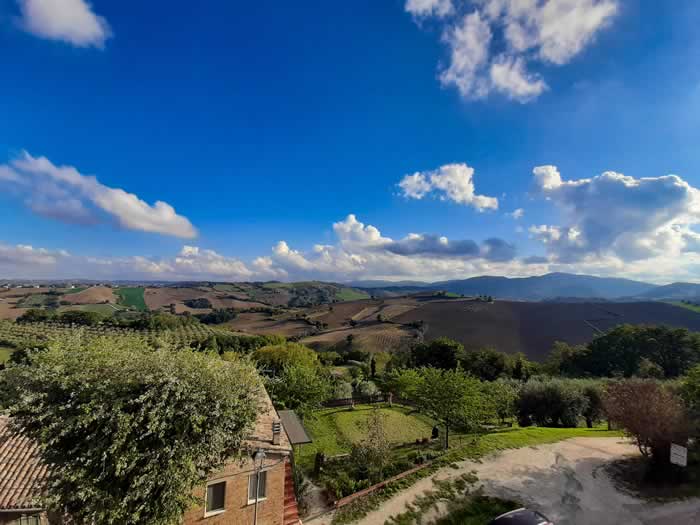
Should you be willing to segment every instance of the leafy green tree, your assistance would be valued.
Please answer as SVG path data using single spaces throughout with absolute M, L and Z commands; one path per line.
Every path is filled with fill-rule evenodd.
M 208 474 L 241 452 L 243 441 L 250 433 L 259 410 L 262 385 L 254 367 L 244 362 L 227 363 L 211 355 L 174 347 L 148 348 L 140 337 L 88 338 L 76 336 L 50 343 L 48 350 L 28 354 L 29 364 L 11 366 L 2 372 L 10 401 L 13 428 L 41 445 L 44 460 L 52 467 L 53 474 L 48 493 L 48 507 L 61 513 L 66 512 L 78 523 L 124 524 L 131 525 L 146 523 L 161 525 L 177 522 L 193 502 L 193 488 L 204 482 Z
M 469 351 L 464 353 L 460 361 L 463 368 L 476 377 L 486 381 L 492 381 L 505 376 L 508 369 L 508 364 L 506 354 L 499 352 L 491 347 L 477 351 Z
M 384 376 L 385 391 L 390 392 L 401 398 L 412 400 L 417 398 L 422 379 L 419 370 L 406 368 L 402 369 L 393 369 Z
M 266 373 L 274 375 L 280 373 L 285 366 L 294 365 L 315 369 L 321 366 L 317 353 L 311 349 L 301 344 L 292 342 L 285 342 L 287 343 L 266 346 L 255 351 L 252 356 L 253 358 Z
M 506 419 L 513 417 L 516 412 L 516 402 L 518 398 L 519 388 L 520 384 L 513 381 L 499 380 L 498 381 L 486 382 L 482 383 L 481 386 L 484 402 L 490 412 L 498 416 L 499 420 L 504 423 Z
M 328 399 L 332 392 L 332 384 L 330 379 L 324 371 L 316 367 L 312 367 L 297 363 L 290 363 L 285 365 L 279 374 L 266 379 L 267 388 L 274 403 L 277 408 L 296 410 L 303 419 L 313 411 L 321 407 L 322 403 Z
M 390 443 L 387 436 L 386 429 L 386 416 L 379 408 L 375 407 L 370 412 L 370 414 L 365 423 L 365 437 L 361 442 L 353 445 L 351 452 L 351 461 L 359 471 L 366 474 L 370 480 L 374 483 L 381 481 L 383 477 L 383 472 L 390 458 Z
M 420 380 L 414 396 L 414 400 L 422 412 L 440 422 L 445 428 L 445 448 L 449 448 L 449 434 L 450 428 L 456 425 L 463 426 L 473 426 L 484 418 L 485 406 L 482 399 L 479 381 L 469 376 L 462 369 L 448 370 L 442 370 L 434 368 L 422 368 L 420 372 Z
M 54 312 L 49 310 L 35 309 L 29 309 L 20 316 L 16 322 L 23 323 L 44 322 L 54 320 L 55 316 Z
M 464 352 L 464 347 L 456 341 L 446 338 L 439 338 L 427 343 L 421 343 L 414 346 L 411 352 L 414 366 L 419 367 L 431 367 L 443 369 L 453 369 L 457 367 L 460 358 Z

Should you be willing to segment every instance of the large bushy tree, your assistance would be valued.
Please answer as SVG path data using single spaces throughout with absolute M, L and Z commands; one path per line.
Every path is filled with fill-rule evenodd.
M 609 419 L 623 428 L 635 441 L 641 453 L 650 459 L 653 467 L 660 472 L 667 470 L 670 464 L 670 447 L 672 443 L 686 444 L 689 430 L 687 413 L 682 402 L 669 387 L 653 380 L 629 379 L 612 383 L 607 386 L 603 400 L 606 413 Z
M 167 524 L 176 522 L 193 502 L 192 491 L 210 472 L 241 452 L 243 441 L 250 433 L 260 406 L 261 381 L 254 367 L 245 361 L 225 362 L 217 356 L 180 348 L 161 341 L 158 349 L 148 348 L 143 339 L 135 337 L 105 338 L 73 337 L 50 343 L 46 350 L 30 353 L 26 364 L 12 366 L 2 372 L 10 402 L 12 421 L 17 430 L 40 444 L 44 459 L 53 469 L 47 505 L 60 512 L 65 510 L 78 523 L 123 524 Z
M 446 370 L 427 367 L 417 371 L 413 370 L 397 371 L 393 379 L 394 383 L 405 388 L 404 392 L 419 408 L 422 412 L 440 422 L 445 428 L 445 447 L 449 447 L 449 430 L 455 426 L 473 426 L 484 419 L 486 405 L 483 401 L 480 386 L 480 382 L 460 369 Z
M 433 367 L 443 369 L 452 369 L 456 368 L 464 351 L 464 347 L 456 341 L 443 337 L 434 340 L 428 343 L 421 343 L 416 345 L 412 348 L 411 355 L 413 361 L 413 365 L 417 367 Z

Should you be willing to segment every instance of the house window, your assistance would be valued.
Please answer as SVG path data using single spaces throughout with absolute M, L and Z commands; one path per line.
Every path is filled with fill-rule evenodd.
M 207 485 L 205 513 L 205 516 L 225 511 L 225 492 L 226 482 L 219 482 Z
M 12 523 L 15 525 L 41 525 L 41 519 L 40 515 L 36 514 L 37 515 L 22 515 Z
M 262 472 L 249 476 L 248 494 L 248 498 L 249 504 L 256 502 L 256 488 L 257 490 L 257 499 L 262 500 L 266 498 L 266 483 L 267 471 Z

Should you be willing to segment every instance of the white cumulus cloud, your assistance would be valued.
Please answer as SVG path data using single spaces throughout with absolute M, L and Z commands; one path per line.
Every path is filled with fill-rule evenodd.
M 466 99 L 480 99 L 495 91 L 523 103 L 532 101 L 548 89 L 545 79 L 531 69 L 539 64 L 562 66 L 568 63 L 594 41 L 596 35 L 608 25 L 618 12 L 618 0 L 479 0 L 450 4 L 450 9 L 437 10 L 438 2 L 426 0 L 406 2 L 406 10 L 423 17 L 432 15 L 438 17 L 444 25 L 442 39 L 449 49 L 449 62 L 441 69 L 440 80 L 443 86 L 453 86 Z
M 42 38 L 61 41 L 65 42 L 77 47 L 92 47 L 103 48 L 106 41 L 112 34 L 110 27 L 106 19 L 94 12 L 90 3 L 84 0 L 18 0 L 22 16 L 21 25 L 28 32 Z
M 406 175 L 398 184 L 402 191 L 404 197 L 414 199 L 421 199 L 429 194 L 436 194 L 440 199 L 474 207 L 477 211 L 494 210 L 498 209 L 498 198 L 476 194 L 474 182 L 474 169 L 463 163 L 455 163 L 442 166 L 436 170 L 423 172 L 417 172 L 411 175 Z
M 451 0 L 407 0 L 405 6 L 405 11 L 419 17 L 432 16 L 443 17 L 450 14 L 454 11 L 454 6 Z
M 137 196 L 122 189 L 109 187 L 100 183 L 95 177 L 81 174 L 74 166 L 57 166 L 45 157 L 34 157 L 26 152 L 18 158 L 5 165 L 0 165 L 0 187 L 4 186 L 23 196 L 26 204 L 31 210 L 40 215 L 70 223 L 91 224 L 101 221 L 103 215 L 111 216 L 120 226 L 128 229 L 174 236 L 182 238 L 193 238 L 197 236 L 197 232 L 188 219 L 178 214 L 170 204 L 160 201 L 150 205 Z
M 539 194 L 550 200 L 561 212 L 564 225 L 540 225 L 529 228 L 533 237 L 545 243 L 551 255 L 561 262 L 574 262 L 599 258 L 617 259 L 622 262 L 649 260 L 659 257 L 674 258 L 685 252 L 697 251 L 699 235 L 693 229 L 700 221 L 700 191 L 676 175 L 636 178 L 611 171 L 593 177 L 574 180 L 563 180 L 556 166 L 538 166 L 533 170 L 535 186 Z

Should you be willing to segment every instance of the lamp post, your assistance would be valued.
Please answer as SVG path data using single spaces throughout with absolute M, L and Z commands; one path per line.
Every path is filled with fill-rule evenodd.
M 255 481 L 256 483 L 255 492 L 254 525 L 257 525 L 258 502 L 259 498 L 260 475 L 263 467 L 266 454 L 262 449 L 257 450 L 253 457 L 256 476 Z

